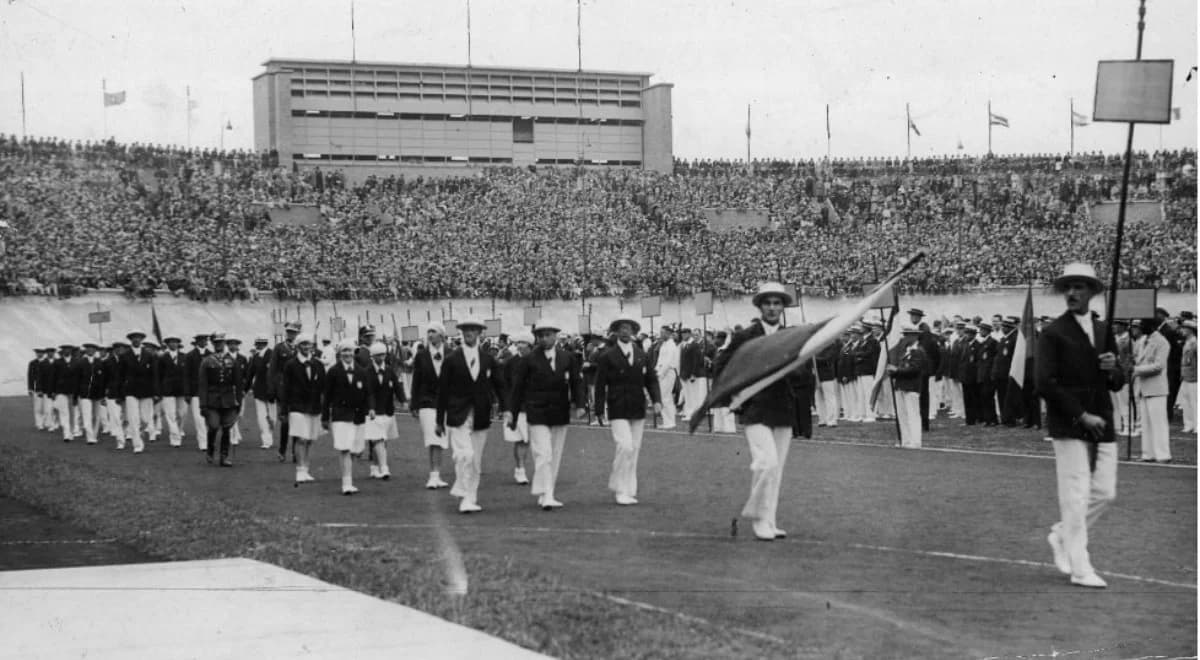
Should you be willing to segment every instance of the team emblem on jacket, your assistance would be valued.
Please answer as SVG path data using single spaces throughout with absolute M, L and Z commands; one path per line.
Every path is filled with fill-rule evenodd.
M 362 383 L 363 382 L 359 381 L 355 383 L 358 389 L 362 389 Z

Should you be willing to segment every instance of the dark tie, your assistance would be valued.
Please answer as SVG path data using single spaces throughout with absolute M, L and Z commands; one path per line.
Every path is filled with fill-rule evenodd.
M 469 367 L 473 370 L 475 367 L 476 362 L 475 358 L 472 358 L 469 364 Z
M 436 352 L 433 357 L 434 361 L 439 361 L 443 358 L 442 357 L 440 352 Z

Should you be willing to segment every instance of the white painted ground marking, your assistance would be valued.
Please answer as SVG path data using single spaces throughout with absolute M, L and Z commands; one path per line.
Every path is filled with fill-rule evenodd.
M 993 557 L 938 551 L 856 543 L 837 543 L 800 539 L 790 539 L 783 542 L 838 547 L 846 547 L 863 550 L 988 563 L 992 563 L 1040 568 L 1054 568 L 1054 564 L 1029 560 Z M 505 526 L 502 531 L 529 533 L 563 533 L 605 535 L 609 536 L 628 535 L 667 538 L 710 540 L 727 540 L 728 536 L 721 534 L 706 534 L 686 532 L 669 532 L 650 530 L 645 531 L 620 529 L 551 527 Z M 332 522 L 317 525 L 326 528 L 429 529 L 432 525 L 420 523 L 372 523 Z M 1196 584 L 1177 582 L 1123 573 L 1097 571 L 1103 575 L 1114 578 L 1191 590 L 1198 589 Z
M 42 545 L 65 544 L 79 544 L 84 545 L 117 543 L 117 539 L 62 539 L 60 540 L 28 540 L 0 541 L 0 546 L 19 545 Z
M 677 611 L 600 592 L 587 592 L 609 601 L 647 611 L 670 615 L 683 621 L 719 627 L 724 627 L 709 620 Z M 787 644 L 787 640 L 771 635 L 742 628 L 728 628 L 740 634 L 766 641 L 779 644 Z

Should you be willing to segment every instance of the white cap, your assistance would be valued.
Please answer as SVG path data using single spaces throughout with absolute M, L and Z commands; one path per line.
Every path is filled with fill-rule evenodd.
M 371 356 L 380 355 L 386 355 L 388 351 L 386 346 L 380 342 L 375 342 L 370 345 L 369 350 Z
M 426 329 L 426 333 L 431 331 L 435 331 L 444 336 L 446 333 L 445 327 L 439 322 L 432 322 L 427 325 Z

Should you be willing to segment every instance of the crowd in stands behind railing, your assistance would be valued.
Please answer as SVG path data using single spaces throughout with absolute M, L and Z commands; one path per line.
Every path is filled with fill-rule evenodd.
M 372 178 L 354 187 L 338 171 L 279 169 L 277 155 L 0 137 L 0 219 L 7 222 L 0 294 L 76 295 L 89 289 L 116 288 L 133 297 L 183 294 L 200 300 L 255 299 L 264 291 L 295 299 L 487 298 L 536 299 L 657 293 L 673 297 L 710 289 L 721 295 L 746 294 L 764 277 L 799 283 L 811 294 L 853 294 L 888 271 L 898 259 L 922 248 L 929 257 L 904 280 L 906 290 L 948 292 L 1049 280 L 1066 260 L 1107 264 L 1116 228 L 1088 219 L 1091 204 L 1116 199 L 1121 172 L 1121 158 L 1096 154 L 900 160 L 766 161 L 677 161 L 674 175 L 624 169 L 490 168 L 457 178 Z M 1130 225 L 1126 233 L 1124 284 L 1195 290 L 1196 246 L 1195 151 L 1136 155 L 1131 188 L 1134 199 L 1163 201 L 1165 223 Z M 771 225 L 758 229 L 716 234 L 705 227 L 704 209 L 764 209 Z M 269 219 L 268 206 L 315 205 L 325 219 L 319 227 L 279 226 Z

